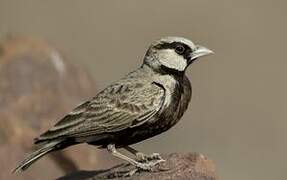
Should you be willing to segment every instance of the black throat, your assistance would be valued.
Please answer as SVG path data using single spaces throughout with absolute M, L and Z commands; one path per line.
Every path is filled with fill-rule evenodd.
M 178 71 L 178 70 L 166 67 L 167 66 L 160 65 L 159 72 L 160 74 L 165 75 L 171 75 L 177 78 L 183 78 L 183 77 L 185 73 L 185 71 Z

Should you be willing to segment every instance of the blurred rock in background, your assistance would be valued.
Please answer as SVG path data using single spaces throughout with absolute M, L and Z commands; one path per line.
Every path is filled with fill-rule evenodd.
M 50 179 L 74 170 L 79 166 L 82 168 L 95 168 L 98 161 L 98 157 L 95 148 L 89 148 L 81 146 L 66 150 L 43 158 L 39 161 L 26 172 L 15 176 L 10 173 L 23 158 L 32 150 L 33 140 L 38 135 L 46 130 L 78 104 L 96 94 L 95 84 L 89 74 L 79 67 L 74 65 L 63 57 L 56 48 L 54 48 L 45 41 L 40 39 L 21 36 L 8 36 L 0 41 L 0 141 L 0 179 Z

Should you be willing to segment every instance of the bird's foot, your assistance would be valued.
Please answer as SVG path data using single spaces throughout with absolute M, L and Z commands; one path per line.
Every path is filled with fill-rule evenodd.
M 155 160 L 151 160 L 144 162 L 138 162 L 135 166 L 140 170 L 149 171 L 153 171 L 153 170 L 156 166 L 162 162 L 166 162 L 165 161 L 164 159 L 159 159 Z
M 136 170 L 133 170 L 127 173 L 123 176 L 131 176 L 136 173 L 136 172 L 141 170 L 144 171 L 153 171 L 156 166 L 157 165 L 162 162 L 165 162 L 165 160 L 161 158 L 161 157 L 158 153 L 154 153 L 150 155 L 146 155 L 135 150 L 131 148 L 128 148 L 128 145 L 126 149 L 136 155 L 137 159 L 139 159 L 140 160 L 135 160 L 118 152 L 116 149 L 114 144 L 110 144 L 107 146 L 107 150 L 113 154 L 114 156 L 129 162 L 131 164 L 136 167 Z
M 142 171 L 150 171 L 150 172 L 154 171 L 155 167 L 162 162 L 165 162 L 165 160 L 161 159 L 160 160 L 156 160 L 145 162 L 138 162 L 135 164 L 136 168 L 131 170 L 123 175 L 125 177 L 130 177 L 134 175 L 136 173 Z
M 165 162 L 164 158 L 159 160 L 154 160 L 146 162 L 139 162 L 135 164 L 136 168 L 131 170 L 127 172 L 122 176 L 126 177 L 130 177 L 137 173 L 137 172 L 146 171 L 152 172 L 155 171 L 155 167 L 161 163 L 161 162 Z M 169 169 L 167 169 L 157 169 L 160 171 L 165 171 Z
M 136 156 L 137 161 L 142 162 L 146 162 L 154 160 L 161 160 L 159 161 L 164 162 L 165 160 L 161 157 L 159 153 L 153 153 L 149 155 L 143 154 L 145 153 L 138 152 L 137 151 Z

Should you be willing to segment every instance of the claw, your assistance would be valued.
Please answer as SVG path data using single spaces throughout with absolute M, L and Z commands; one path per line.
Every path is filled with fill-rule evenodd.
M 160 155 L 159 153 L 151 153 L 153 154 L 149 155 L 148 159 L 153 160 L 164 160 Z
M 142 163 L 139 163 L 135 166 L 138 168 L 142 170 L 148 171 L 152 171 L 154 167 L 160 163 L 166 161 L 162 159 L 159 160 L 154 161 L 150 161 Z
M 143 153 L 139 152 L 137 154 L 136 152 L 136 157 L 139 162 L 146 162 L 154 160 L 161 160 L 165 161 L 164 160 L 160 155 L 159 153 L 152 153 L 151 155 L 147 155 Z
M 134 169 L 124 174 L 123 177 L 130 177 L 134 175 L 138 170 L 137 168 Z
M 137 161 L 142 162 L 146 162 L 147 160 L 147 155 L 143 154 L 145 153 L 138 152 L 137 154 L 136 152 L 136 157 Z

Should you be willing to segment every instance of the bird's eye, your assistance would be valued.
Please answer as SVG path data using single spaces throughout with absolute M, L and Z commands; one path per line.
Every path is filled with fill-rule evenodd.
M 185 50 L 185 49 L 182 45 L 178 45 L 177 47 L 176 45 L 175 51 L 179 54 L 183 54 Z

